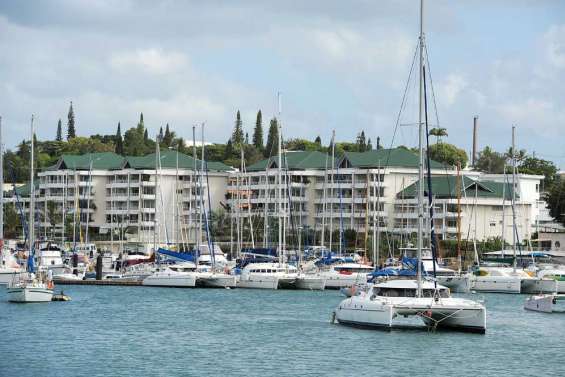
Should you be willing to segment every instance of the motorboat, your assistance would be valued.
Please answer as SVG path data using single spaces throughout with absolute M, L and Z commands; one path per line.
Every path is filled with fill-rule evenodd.
M 242 268 L 237 286 L 241 288 L 273 289 L 286 288 L 295 288 L 298 275 L 296 267 L 285 263 L 269 262 L 271 263 L 249 263 Z
M 359 283 L 363 284 L 367 282 L 367 276 L 374 270 L 373 266 L 357 263 L 337 263 L 323 268 L 319 272 L 320 276 L 326 280 L 325 287 L 327 289 L 339 289 L 352 286 Z
M 521 293 L 522 285 L 520 276 L 510 274 L 507 268 L 497 267 L 487 267 L 481 266 L 474 271 L 470 278 L 470 285 L 472 291 L 499 293 L 514 293 L 518 294 Z
M 541 312 L 548 313 L 565 313 L 565 295 L 561 294 L 557 294 L 547 294 L 535 295 L 527 298 L 524 304 L 524 309 L 528 310 Z
M 67 267 L 64 263 L 62 257 L 63 249 L 58 245 L 54 243 L 50 242 L 44 242 L 39 244 L 36 263 L 39 269 L 51 271 L 55 275 L 61 274 L 65 273 Z
M 45 281 L 42 276 L 38 276 L 33 273 L 30 273 L 29 278 L 17 279 L 9 285 L 7 289 L 8 301 L 18 303 L 28 303 L 51 302 L 53 295 L 53 290 L 54 286 L 52 281 L 50 280 Z
M 334 311 L 334 320 L 341 324 L 390 330 L 394 328 L 410 326 L 411 322 L 404 323 L 404 319 L 411 317 L 419 318 L 428 329 L 445 329 L 481 333 L 486 333 L 486 310 L 483 304 L 468 299 L 451 297 L 448 288 L 429 281 L 421 281 L 421 295 L 418 294 L 418 280 L 390 280 L 372 285 L 366 290 L 361 290 L 356 294 L 343 300 Z
M 143 278 L 142 285 L 147 286 L 176 287 L 195 287 L 196 285 L 197 274 L 195 271 L 195 266 L 192 262 L 192 266 L 187 265 L 181 268 L 175 269 L 170 266 L 160 267 L 151 274 Z
M 0 251 L 0 285 L 8 285 L 11 281 L 20 277 L 20 275 L 25 274 L 25 269 L 17 263 L 16 259 L 8 249 L 3 249 L 5 250 Z

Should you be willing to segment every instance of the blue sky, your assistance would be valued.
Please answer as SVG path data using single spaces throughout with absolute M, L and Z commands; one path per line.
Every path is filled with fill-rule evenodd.
M 142 111 L 152 134 L 168 122 L 177 133 L 190 139 L 192 125 L 206 120 L 209 141 L 225 142 L 230 134 L 236 110 L 241 109 L 245 128 L 251 133 L 257 110 L 262 109 L 265 120 L 276 112 L 276 91 L 283 92 L 283 122 L 285 136 L 313 139 L 319 134 L 326 144 L 335 128 L 338 140 L 353 140 L 362 129 L 374 141 L 379 135 L 385 145 L 415 145 L 415 96 L 411 95 L 395 141 L 392 137 L 418 34 L 418 1 L 206 1 L 116 1 L 100 0 L 0 1 L 0 106 L 7 148 L 28 136 L 29 118 L 34 112 L 40 139 L 53 138 L 58 118 L 65 120 L 70 100 L 75 106 L 78 134 L 114 133 L 119 120 L 123 127 L 132 127 Z M 473 115 L 479 115 L 479 145 L 502 150 L 509 146 L 511 125 L 516 125 L 518 146 L 565 167 L 565 3 L 556 1 L 427 1 L 425 27 L 440 125 L 448 129 L 448 141 L 469 150 Z

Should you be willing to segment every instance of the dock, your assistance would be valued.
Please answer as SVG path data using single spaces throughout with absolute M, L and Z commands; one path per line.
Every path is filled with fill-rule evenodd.
M 90 279 L 86 280 L 78 280 L 56 281 L 55 284 L 58 285 L 94 285 L 115 286 L 141 286 L 143 282 L 139 281 L 122 281 L 109 279 L 103 280 L 99 280 Z

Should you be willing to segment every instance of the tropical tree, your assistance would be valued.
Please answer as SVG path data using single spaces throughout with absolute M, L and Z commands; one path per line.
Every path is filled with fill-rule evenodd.
M 61 142 L 63 140 L 62 137 L 62 122 L 60 118 L 58 121 L 56 136 L 55 140 Z
M 259 110 L 257 114 L 256 122 L 252 138 L 253 145 L 259 150 L 262 151 L 264 147 L 263 140 L 262 114 L 261 110 Z
M 440 142 L 429 146 L 430 159 L 452 166 L 456 166 L 460 162 L 462 169 L 466 166 L 468 159 L 467 155 L 465 151 L 451 144 Z
M 441 141 L 441 137 L 448 136 L 447 129 L 445 128 L 440 128 L 442 127 L 438 128 L 433 128 L 429 131 L 429 135 L 431 136 L 435 136 L 436 138 L 436 143 L 438 143 Z
M 268 133 L 267 142 L 265 147 L 264 156 L 267 157 L 277 155 L 278 151 L 278 123 L 276 117 L 270 120 L 270 125 Z
M 67 140 L 69 140 L 75 137 L 76 137 L 75 118 L 72 102 L 71 100 L 70 105 L 70 107 L 68 112 L 67 133 Z
M 547 207 L 549 210 L 550 216 L 565 226 L 565 180 L 560 179 L 556 181 L 547 191 L 544 195 L 544 199 L 547 203 Z

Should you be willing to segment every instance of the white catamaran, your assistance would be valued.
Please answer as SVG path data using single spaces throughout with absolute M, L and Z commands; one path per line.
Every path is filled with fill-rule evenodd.
M 405 325 L 403 318 L 410 317 L 419 317 L 428 328 L 447 328 L 462 331 L 485 333 L 486 329 L 486 308 L 480 303 L 467 299 L 450 297 L 449 289 L 440 285 L 435 281 L 424 281 L 422 277 L 422 263 L 424 212 L 428 205 L 431 207 L 432 199 L 429 168 L 427 173 L 428 183 L 428 196 L 429 204 L 424 204 L 424 142 L 429 143 L 423 138 L 428 127 L 428 122 L 426 100 L 426 81 L 425 46 L 423 28 L 423 0 L 421 0 L 420 13 L 419 68 L 419 176 L 418 199 L 417 279 L 397 280 L 387 281 L 375 284 L 365 291 L 361 291 L 357 294 L 342 301 L 334 312 L 334 319 L 341 324 L 368 327 L 375 327 L 388 329 Z M 432 225 L 431 240 L 433 257 L 435 258 L 435 246 L 433 226 Z M 430 209 L 430 218 L 433 219 L 433 213 Z

